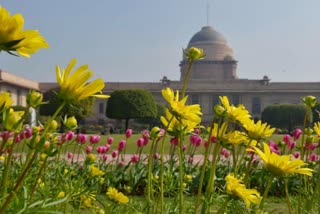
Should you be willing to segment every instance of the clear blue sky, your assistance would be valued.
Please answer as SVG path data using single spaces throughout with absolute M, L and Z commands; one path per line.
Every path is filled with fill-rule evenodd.
M 11 56 L 5 53 L 0 54 L 0 68 L 18 75 L 38 81 L 51 82 L 55 81 L 55 67 L 58 63 L 63 67 L 75 56 L 78 60 L 78 64 L 88 64 L 95 73 L 95 77 L 102 77 L 106 82 L 113 81 L 150 81 L 157 82 L 164 74 L 171 79 L 179 79 L 179 63 L 182 58 L 182 48 L 186 47 L 191 37 L 207 23 L 206 6 L 209 2 L 209 24 L 225 36 L 229 44 L 233 49 L 235 57 L 238 62 L 238 74 L 239 78 L 260 79 L 263 75 L 267 75 L 274 81 L 320 81 L 320 11 L 320 0 L 182 0 L 104 0 L 96 1 L 74 0 L 3 0 L 0 4 L 12 13 L 22 13 L 25 19 L 25 29 L 38 29 L 47 40 L 50 45 L 50 49 L 43 49 L 29 59 Z

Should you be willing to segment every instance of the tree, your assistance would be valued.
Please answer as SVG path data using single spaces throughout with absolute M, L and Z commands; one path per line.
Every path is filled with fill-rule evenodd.
M 106 116 L 113 119 L 125 119 L 125 129 L 127 129 L 129 125 L 129 119 L 148 118 L 153 118 L 157 116 L 157 108 L 156 103 L 152 94 L 146 90 L 138 89 L 128 89 L 126 90 L 117 90 L 109 94 L 112 96 L 108 100 L 107 108 L 106 112 Z
M 90 97 L 85 99 L 78 102 L 74 103 L 71 105 L 66 105 L 62 110 L 60 114 L 63 118 L 66 115 L 71 116 L 75 116 L 78 121 L 92 114 L 93 108 L 92 108 L 95 101 L 94 97 Z M 46 104 L 40 105 L 39 112 L 41 116 L 48 116 L 53 115 L 58 108 L 62 103 L 62 101 L 58 98 L 57 93 L 59 91 L 59 87 L 54 89 L 48 90 L 48 91 L 44 93 L 43 98 L 44 102 L 48 102 L 48 104 Z
M 288 104 L 277 104 L 268 106 L 263 110 L 262 115 L 262 122 L 266 122 L 272 126 L 283 129 L 287 129 L 289 133 L 296 127 L 300 126 L 301 127 L 303 126 L 306 109 L 304 105 Z M 307 120 L 307 124 L 308 123 L 312 122 L 312 114 L 310 111 L 308 114 L 309 116 Z
M 161 116 L 165 116 L 165 108 L 162 104 L 158 103 L 156 103 L 157 109 L 157 113 L 156 117 L 152 118 L 142 118 L 137 120 L 136 122 L 144 124 L 149 124 L 149 127 L 150 129 L 155 126 L 161 126 L 161 122 L 160 120 Z

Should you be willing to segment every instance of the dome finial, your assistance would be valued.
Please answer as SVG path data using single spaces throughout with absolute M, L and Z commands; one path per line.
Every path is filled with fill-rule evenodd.
M 209 26 L 209 11 L 210 5 L 208 2 L 206 7 L 207 11 L 207 26 Z

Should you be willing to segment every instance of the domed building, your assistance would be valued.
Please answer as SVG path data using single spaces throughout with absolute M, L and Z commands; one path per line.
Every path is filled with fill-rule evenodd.
M 236 79 L 237 77 L 236 73 L 237 63 L 233 56 L 233 50 L 229 47 L 225 38 L 220 33 L 216 31 L 210 26 L 205 26 L 191 38 L 187 47 L 188 50 L 191 47 L 197 47 L 203 49 L 206 56 L 204 60 L 200 60 L 195 62 L 190 77 L 190 81 L 195 80 L 219 80 Z M 183 59 L 180 64 L 181 70 L 181 75 L 180 80 L 183 80 L 187 69 L 188 63 L 183 55 Z

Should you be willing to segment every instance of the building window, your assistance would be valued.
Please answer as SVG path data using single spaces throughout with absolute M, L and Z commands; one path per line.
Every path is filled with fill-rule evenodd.
M 191 104 L 200 104 L 200 99 L 199 95 L 192 95 L 191 98 Z
M 218 95 L 212 95 L 210 96 L 209 109 L 210 113 L 213 113 L 214 112 L 213 109 L 215 105 L 220 103 L 220 100 Z
M 252 100 L 252 114 L 260 114 L 261 112 L 261 102 L 260 97 L 253 97 Z
M 233 95 L 232 97 L 232 101 L 233 105 L 235 105 L 236 106 L 240 104 L 240 96 L 238 95 Z
M 104 107 L 104 103 L 99 103 L 99 112 L 100 114 L 104 114 L 105 108 Z

